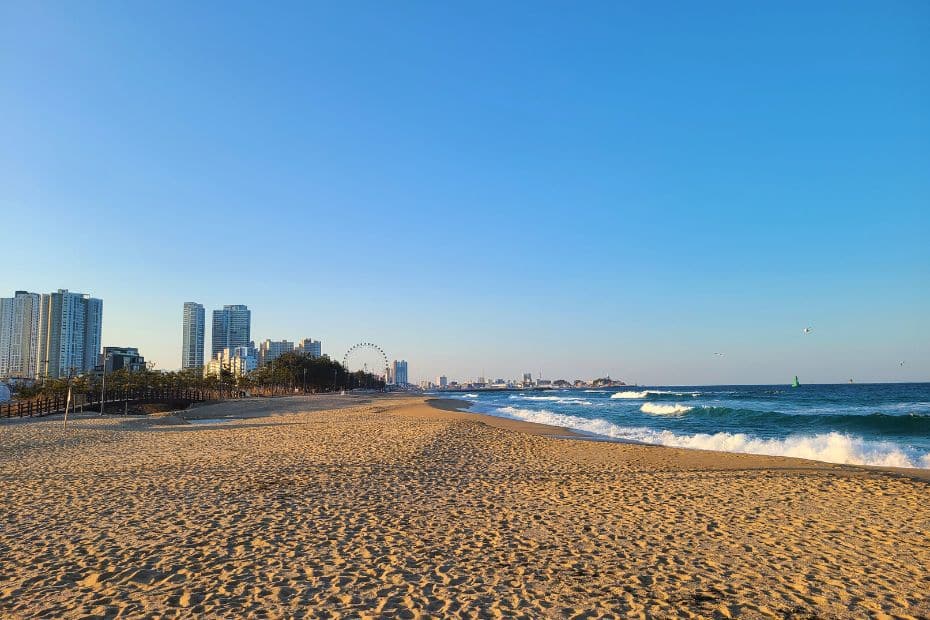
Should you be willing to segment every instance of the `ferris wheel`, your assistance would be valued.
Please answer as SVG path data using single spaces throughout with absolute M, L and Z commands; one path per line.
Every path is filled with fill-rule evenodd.
M 386 379 L 389 365 L 388 359 L 382 348 L 374 343 L 366 342 L 362 342 L 352 346 L 345 354 L 343 360 L 343 366 L 352 373 L 353 369 L 350 365 L 351 364 L 357 367 L 353 370 L 361 370 L 367 373 L 378 374 L 383 374 Z

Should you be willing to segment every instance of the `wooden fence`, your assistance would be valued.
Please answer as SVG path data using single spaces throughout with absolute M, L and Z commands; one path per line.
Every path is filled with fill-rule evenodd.
M 180 401 L 188 403 L 235 398 L 239 397 L 241 392 L 226 390 L 143 389 L 138 390 L 116 390 L 107 392 L 103 405 L 104 413 L 122 414 L 127 407 L 141 404 Z M 0 419 L 7 418 L 40 417 L 64 412 L 66 404 L 66 397 L 62 395 L 22 401 L 13 401 L 0 404 Z M 76 394 L 72 395 L 74 408 L 97 410 L 101 408 L 101 394 Z

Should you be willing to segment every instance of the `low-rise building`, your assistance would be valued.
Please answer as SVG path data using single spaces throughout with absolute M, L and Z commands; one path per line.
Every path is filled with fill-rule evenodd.
M 109 346 L 103 348 L 103 352 L 100 356 L 100 365 L 106 373 L 110 373 L 120 370 L 126 370 L 130 372 L 136 372 L 145 370 L 146 364 L 144 358 L 139 352 L 138 348 L 130 347 L 123 347 Z

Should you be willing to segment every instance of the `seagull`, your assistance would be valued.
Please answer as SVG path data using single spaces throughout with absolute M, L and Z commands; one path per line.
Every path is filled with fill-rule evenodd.
M 805 334 L 809 334 L 813 331 L 812 327 L 806 327 L 803 329 L 803 333 Z
M 905 362 L 903 361 L 902 360 L 899 364 L 899 366 L 904 366 Z
M 726 353 L 718 352 L 714 352 L 714 355 L 717 356 L 724 356 L 725 354 Z

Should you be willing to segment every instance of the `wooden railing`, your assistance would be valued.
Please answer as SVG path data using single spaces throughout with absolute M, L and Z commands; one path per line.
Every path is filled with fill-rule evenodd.
M 211 400 L 219 400 L 240 397 L 241 393 L 234 390 L 191 390 L 165 389 L 113 390 L 106 393 L 103 409 L 105 414 L 121 414 L 130 406 L 142 404 L 181 401 L 186 404 Z M 9 418 L 40 417 L 64 412 L 67 400 L 62 394 L 51 397 L 9 402 L 0 404 L 0 419 Z M 101 394 L 73 394 L 72 410 L 87 409 L 100 411 L 101 406 Z

